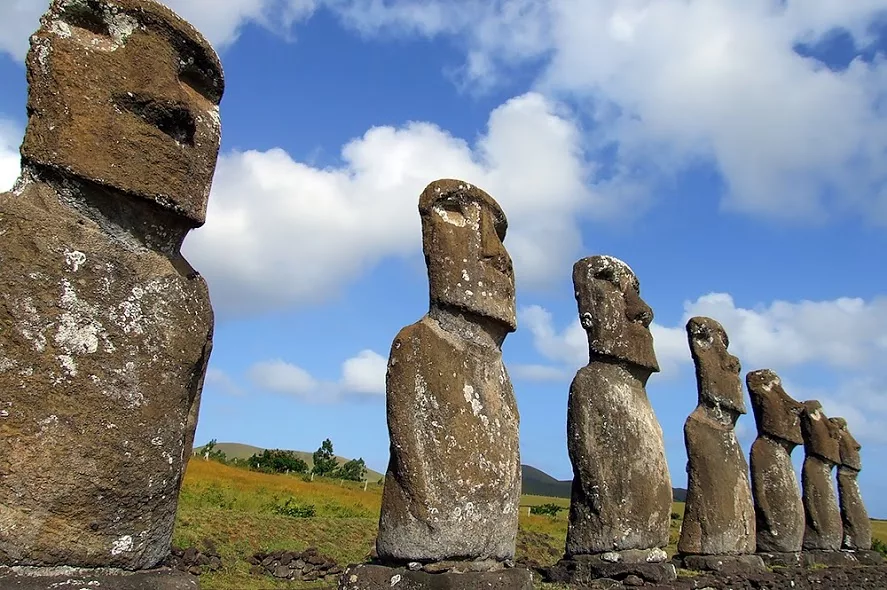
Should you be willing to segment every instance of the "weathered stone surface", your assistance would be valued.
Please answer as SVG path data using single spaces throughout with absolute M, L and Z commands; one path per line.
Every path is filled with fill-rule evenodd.
M 843 529 L 842 548 L 854 550 L 870 550 L 872 545 L 872 526 L 862 498 L 857 479 L 861 468 L 860 450 L 861 446 L 847 429 L 847 422 L 842 418 L 837 417 L 830 419 L 837 428 L 840 437 L 839 446 L 840 461 L 838 467 L 837 477 L 839 505 Z
M 95 589 L 132 590 L 200 590 L 199 579 L 189 574 L 166 569 L 161 569 L 135 572 L 107 570 L 75 570 L 71 568 L 17 568 L 0 568 L 0 587 L 4 590 L 52 590 L 67 589 L 78 590 L 82 588 L 91 590 Z
M 390 568 L 384 566 L 363 564 L 348 567 L 339 579 L 338 590 L 387 590 L 394 587 L 400 590 L 475 590 L 479 589 L 496 590 L 534 590 L 533 575 L 529 570 L 522 568 L 505 569 L 491 572 L 441 573 L 429 573 L 422 571 L 414 571 L 407 568 Z
M 0 196 L 0 408 L 0 564 L 106 566 L 136 569 L 153 567 L 168 555 L 181 476 L 191 450 L 205 368 L 210 354 L 213 316 L 205 283 L 178 252 L 187 231 L 202 223 L 219 143 L 218 103 L 222 92 L 222 72 L 213 50 L 195 30 L 163 6 L 150 0 L 55 0 L 42 20 L 27 57 L 29 121 L 22 149 L 22 174 L 12 192 Z
M 560 560 L 557 564 L 545 570 L 544 578 L 546 582 L 565 583 L 582 587 L 599 579 L 604 578 L 622 581 L 632 576 L 640 578 L 646 582 L 660 584 L 676 579 L 676 569 L 672 563 L 658 559 L 658 554 L 648 561 L 641 561 L 634 559 L 613 559 L 621 552 L 609 552 L 604 554 L 592 555 L 578 555 Z
M 802 564 L 808 567 L 819 565 L 820 566 L 836 567 L 857 565 L 858 561 L 852 552 L 848 551 L 834 550 L 806 550 L 801 553 Z
M 782 567 L 798 567 L 802 565 L 801 552 L 758 552 L 757 555 L 761 557 L 765 565 L 771 568 L 775 566 Z
M 840 461 L 840 431 L 837 425 L 826 417 L 819 402 L 812 400 L 804 402 L 804 409 L 801 414 L 801 426 L 804 440 L 805 458 L 802 469 L 803 504 L 805 511 L 805 530 L 803 544 L 805 550 L 837 551 L 841 548 L 842 538 L 842 522 L 832 479 L 832 470 Z
M 502 360 L 501 345 L 506 335 L 515 329 L 513 268 L 502 242 L 506 229 L 505 216 L 496 202 L 482 190 L 457 180 L 439 180 L 428 185 L 420 199 L 424 249 L 430 282 L 431 310 L 420 321 L 399 331 L 391 349 L 387 377 L 387 415 L 391 445 L 376 547 L 379 560 L 390 563 L 422 562 L 469 558 L 504 560 L 514 557 L 520 490 L 520 464 L 518 442 L 519 416 L 511 384 Z
M 878 551 L 857 549 L 857 550 L 852 551 L 852 554 L 861 565 L 880 565 L 884 563 L 884 558 Z
M 765 369 L 747 373 L 746 380 L 758 431 L 750 453 L 750 465 L 756 521 L 756 551 L 768 553 L 798 553 L 801 549 L 804 532 L 804 512 L 800 488 L 791 459 L 791 452 L 798 445 L 803 443 L 799 417 L 802 405 L 786 393 L 779 378 L 774 372 Z
M 695 365 L 698 394 L 698 406 L 688 418 L 683 429 L 688 458 L 688 487 L 685 512 L 677 548 L 681 554 L 712 555 L 732 555 L 753 553 L 755 549 L 755 516 L 748 476 L 748 465 L 734 431 L 739 416 L 746 413 L 740 375 L 741 366 L 739 360 L 727 351 L 729 340 L 722 326 L 712 318 L 694 317 L 686 325 L 691 353 Z
M 573 267 L 573 282 L 582 324 L 588 335 L 591 362 L 577 373 L 571 385 L 568 406 L 568 449 L 574 473 L 566 548 L 566 557 L 620 550 L 664 547 L 668 542 L 672 494 L 661 429 L 646 395 L 645 385 L 650 375 L 659 370 L 649 329 L 654 313 L 640 297 L 638 279 L 624 262 L 608 256 L 592 256 L 578 261 Z
M 757 555 L 685 555 L 675 559 L 676 566 L 686 569 L 700 571 L 710 571 L 728 575 L 766 571 L 766 567 L 761 557 Z

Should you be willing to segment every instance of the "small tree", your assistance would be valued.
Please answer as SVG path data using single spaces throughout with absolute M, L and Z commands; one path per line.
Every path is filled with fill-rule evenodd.
M 207 459 L 217 461 L 225 464 L 227 460 L 226 454 L 221 450 L 216 448 L 217 443 L 217 439 L 211 439 L 202 449 L 201 454 Z
M 255 454 L 249 458 L 248 463 L 251 469 L 268 472 L 277 473 L 293 472 L 300 473 L 304 473 L 308 471 L 308 466 L 306 462 L 301 459 L 292 451 L 276 449 L 270 450 L 265 449 L 261 454 Z
M 363 458 L 353 459 L 343 464 L 336 472 L 336 477 L 346 480 L 357 481 L 362 481 L 364 478 L 367 470 Z
M 336 471 L 338 466 L 333 450 L 333 446 L 330 439 L 325 439 L 318 450 L 313 453 L 313 463 L 314 461 L 313 473 L 322 476 L 331 475 Z

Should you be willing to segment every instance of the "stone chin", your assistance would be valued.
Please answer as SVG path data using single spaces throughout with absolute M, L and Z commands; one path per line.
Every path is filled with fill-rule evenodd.
M 220 63 L 213 49 L 193 27 L 154 0 L 64 0 L 54 2 L 32 39 L 26 63 L 29 83 L 27 132 L 22 147 L 23 164 L 44 167 L 150 201 L 187 219 L 192 227 L 202 225 L 220 142 L 218 105 L 225 87 Z

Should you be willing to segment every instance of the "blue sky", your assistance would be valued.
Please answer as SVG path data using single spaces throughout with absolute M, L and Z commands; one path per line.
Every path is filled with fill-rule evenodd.
M 502 204 L 510 223 L 506 245 L 516 263 L 520 328 L 505 341 L 504 352 L 520 408 L 522 460 L 561 478 L 572 476 L 564 442 L 569 379 L 588 358 L 570 282 L 571 263 L 588 254 L 610 254 L 629 262 L 640 278 L 642 295 L 655 311 L 654 338 L 663 372 L 650 378 L 648 392 L 664 431 L 673 484 L 685 486 L 682 424 L 698 399 L 683 325 L 691 315 L 709 315 L 724 324 L 745 371 L 772 367 L 796 399 L 821 399 L 828 415 L 843 415 L 864 447 L 860 482 L 872 516 L 887 517 L 887 273 L 887 2 L 883 0 L 696 1 L 520 0 L 215 0 L 168 0 L 167 4 L 197 26 L 219 50 L 228 83 L 222 105 L 223 142 L 205 226 L 187 238 L 184 253 L 209 282 L 218 322 L 197 437 L 311 451 L 329 436 L 338 454 L 361 457 L 382 472 L 387 462 L 383 372 L 392 338 L 401 327 L 417 320 L 428 308 L 417 204 L 422 187 L 438 177 L 458 177 L 486 189 Z M 31 0 L 12 0 L 0 29 L 0 187 L 10 187 L 18 171 L 18 148 L 26 120 L 23 57 L 43 5 Z M 740 420 L 740 437 L 747 449 L 756 432 L 751 415 Z

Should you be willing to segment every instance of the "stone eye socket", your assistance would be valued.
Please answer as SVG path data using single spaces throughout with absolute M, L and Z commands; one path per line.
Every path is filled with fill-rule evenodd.
M 109 26 L 104 16 L 101 3 L 94 0 L 86 0 L 88 1 L 77 3 L 72 3 L 66 7 L 61 15 L 61 19 L 70 26 L 85 30 L 97 36 L 111 37 Z
M 197 65 L 192 58 L 187 61 L 183 62 L 179 72 L 179 80 L 183 83 L 208 100 L 214 103 L 218 102 L 219 94 L 218 90 L 213 82 L 211 70 L 208 72 Z

